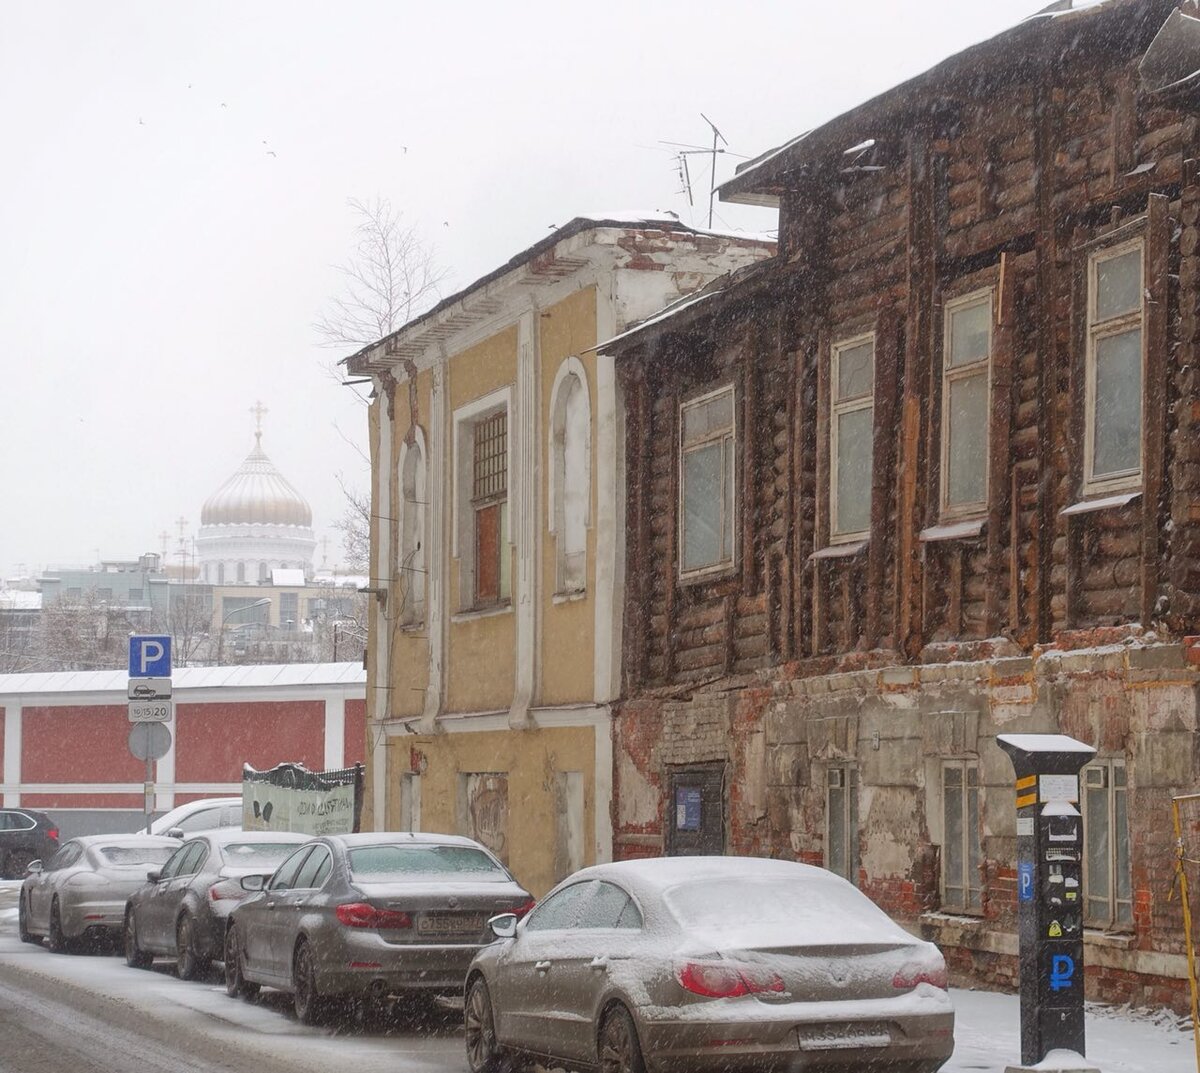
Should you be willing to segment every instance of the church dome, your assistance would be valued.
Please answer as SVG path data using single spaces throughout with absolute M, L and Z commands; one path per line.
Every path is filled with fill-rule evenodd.
M 261 432 L 256 432 L 255 446 L 239 468 L 202 506 L 201 526 L 263 524 L 311 527 L 312 513 L 308 503 L 279 472 L 261 448 Z

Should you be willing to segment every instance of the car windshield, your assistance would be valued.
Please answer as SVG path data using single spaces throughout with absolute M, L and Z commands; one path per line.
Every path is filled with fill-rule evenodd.
M 99 848 L 98 852 L 105 864 L 120 866 L 131 866 L 163 864 L 175 851 L 175 847 L 167 846 L 104 846 Z
M 799 931 L 816 935 L 829 932 L 832 926 L 843 939 L 850 928 L 859 936 L 893 929 L 891 922 L 870 900 L 849 885 L 819 878 L 812 881 L 746 877 L 689 882 L 667 889 L 663 900 L 677 920 L 686 928 L 728 931 L 751 930 L 761 925 L 784 926 L 789 933 Z
M 226 845 L 222 848 L 223 859 L 227 864 L 237 867 L 258 867 L 262 865 L 276 866 L 298 847 L 296 842 L 287 843 L 234 843 Z
M 358 878 L 376 877 L 389 875 L 469 873 L 497 879 L 507 878 L 502 868 L 484 852 L 470 847 L 438 845 L 399 846 L 390 844 L 370 846 L 349 850 L 351 873 Z

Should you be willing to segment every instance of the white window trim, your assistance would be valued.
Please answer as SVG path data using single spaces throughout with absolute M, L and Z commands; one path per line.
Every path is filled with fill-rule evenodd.
M 690 580 L 729 572 L 737 561 L 739 545 L 738 514 L 739 475 L 737 462 L 738 424 L 736 384 L 732 382 L 680 402 L 678 409 L 678 496 L 677 552 L 678 574 L 680 579 Z M 684 415 L 686 410 L 709 401 L 724 394 L 730 394 L 732 419 L 729 435 L 734 456 L 732 488 L 729 493 L 729 509 L 733 514 L 729 557 L 716 563 L 691 569 L 684 569 L 685 514 L 684 447 Z M 689 446 L 695 448 L 697 443 Z
M 837 496 L 838 456 L 838 416 L 869 408 L 873 413 L 875 398 L 876 332 L 871 330 L 836 341 L 831 348 L 829 394 L 829 486 L 828 491 L 829 513 L 829 545 L 837 545 L 858 542 L 870 536 L 870 527 L 850 532 L 837 532 L 838 507 Z M 871 391 L 863 397 L 844 403 L 836 402 L 840 356 L 842 352 L 866 343 L 870 341 L 872 349 L 872 378 Z M 874 451 L 874 436 L 872 431 L 872 462 Z M 867 489 L 868 502 L 872 495 L 872 489 Z
M 406 528 L 408 510 L 412 509 L 416 514 L 418 521 L 423 521 L 420 534 L 426 575 L 422 589 L 422 605 L 420 615 L 406 612 L 402 617 L 404 627 L 424 626 L 428 606 L 429 592 L 428 578 L 432 560 L 428 537 L 428 509 L 423 512 L 418 508 L 429 504 L 409 504 L 405 498 L 405 471 L 410 451 L 415 449 L 419 455 L 419 464 L 425 470 L 418 482 L 418 495 L 423 484 L 427 495 L 429 476 L 429 458 L 423 429 L 418 425 L 413 427 L 415 443 L 411 446 L 406 439 L 402 441 L 397 471 L 397 482 L 399 491 L 397 529 L 397 555 L 396 572 L 398 580 L 404 580 L 403 562 L 405 557 L 404 539 Z
M 943 313 L 943 354 L 942 369 L 940 515 L 943 520 L 971 518 L 985 514 L 990 496 L 990 419 L 992 408 L 994 324 L 995 308 L 994 288 L 987 287 L 947 301 Z M 971 378 L 982 373 L 986 378 L 987 388 L 985 410 L 988 420 L 985 436 L 984 469 L 984 495 L 981 501 L 950 505 L 949 500 L 950 416 L 950 387 L 953 381 Z M 986 297 L 989 310 L 987 351 L 985 357 L 969 364 L 951 368 L 950 361 L 952 350 L 952 317 L 955 312 L 978 303 Z
M 471 526 L 474 520 L 474 511 L 471 501 L 474 456 L 473 447 L 473 428 L 481 418 L 503 410 L 507 416 L 507 450 L 508 480 L 505 500 L 510 520 L 508 545 L 512 546 L 512 503 L 514 479 L 513 466 L 514 460 L 512 426 L 513 407 L 512 403 L 513 387 L 508 385 L 457 408 L 452 414 L 453 432 L 452 500 L 453 518 L 451 541 L 451 556 L 459 560 L 459 608 L 461 612 L 474 612 L 474 536 Z M 471 549 L 469 562 L 463 551 L 468 545 Z
M 1145 447 L 1146 296 L 1145 242 L 1140 236 L 1131 240 L 1093 251 L 1088 257 L 1087 280 L 1087 311 L 1085 373 L 1085 438 L 1082 494 L 1086 497 L 1142 487 Z M 1136 469 L 1097 477 L 1093 474 L 1095 434 L 1096 374 L 1096 344 L 1098 340 L 1125 332 L 1136 325 L 1141 333 L 1140 393 L 1141 405 L 1138 465 Z M 1137 311 L 1110 318 L 1098 324 L 1096 313 L 1097 285 L 1097 267 L 1099 263 L 1126 254 L 1135 248 L 1141 254 L 1141 301 Z

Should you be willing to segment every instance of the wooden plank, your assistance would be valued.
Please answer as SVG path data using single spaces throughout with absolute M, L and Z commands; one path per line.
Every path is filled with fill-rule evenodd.
M 665 443 L 670 462 L 669 473 L 668 522 L 665 537 L 665 552 L 661 578 L 663 586 L 663 601 L 667 627 L 666 635 L 662 639 L 664 678 L 669 682 L 674 678 L 676 649 L 674 630 L 678 584 L 679 480 L 679 389 L 673 381 L 666 391 L 667 407 L 660 436 Z
M 816 390 L 814 404 L 816 423 L 814 450 L 816 479 L 815 486 L 815 515 L 814 550 L 828 545 L 830 529 L 829 507 L 830 469 L 829 446 L 830 410 L 829 366 L 832 340 L 830 331 L 823 328 L 818 332 L 818 349 L 815 362 Z M 829 571 L 824 563 L 812 563 L 812 588 L 813 654 L 823 653 L 830 640 L 828 627 Z
M 889 537 L 889 510 L 895 471 L 898 381 L 901 358 L 898 342 L 899 325 L 894 310 L 886 309 L 881 311 L 877 321 L 875 358 L 874 435 L 870 522 L 870 538 L 867 550 L 865 620 L 863 627 L 863 640 L 867 650 L 879 647 L 885 595 L 883 591 L 886 561 L 893 545 Z
M 759 380 L 758 367 L 762 335 L 752 313 L 748 323 L 743 319 L 741 330 L 743 338 L 738 357 L 742 390 L 741 482 L 742 488 L 740 518 L 741 529 L 740 540 L 742 587 L 747 596 L 758 592 L 758 552 L 757 535 L 760 527 L 759 492 L 759 457 L 758 442 L 761 431 L 759 424 Z
M 1140 619 L 1143 625 L 1150 627 L 1158 595 L 1161 562 L 1160 545 L 1164 515 L 1163 493 L 1166 426 L 1168 353 L 1171 345 L 1169 318 L 1169 258 L 1171 235 L 1168 198 L 1152 194 L 1147 202 L 1146 289 L 1149 294 L 1146 311 L 1146 328 L 1143 412 L 1143 473 Z
M 786 487 L 784 496 L 785 524 L 784 550 L 780 565 L 780 637 L 779 654 L 783 660 L 793 660 L 796 654 L 796 616 L 797 598 L 795 572 L 798 561 L 797 536 L 797 465 L 798 443 L 797 439 L 798 399 L 797 355 L 794 350 L 786 354 L 785 395 L 787 446 Z
M 997 292 L 997 323 L 992 354 L 991 414 L 989 420 L 989 457 L 986 572 L 987 580 L 984 615 L 985 636 L 994 637 L 1000 633 L 1006 568 L 1005 537 L 1013 535 L 1009 532 L 1012 488 L 1009 477 L 1011 462 L 1010 446 L 1013 400 L 1014 339 L 1017 326 L 1017 302 L 1016 273 L 1009 258 L 1002 254 Z

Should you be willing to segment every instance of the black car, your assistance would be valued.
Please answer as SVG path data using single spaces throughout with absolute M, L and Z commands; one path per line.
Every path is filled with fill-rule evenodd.
M 57 825 L 43 812 L 22 808 L 2 808 L 0 812 L 0 877 L 7 879 L 22 879 L 28 866 L 34 860 L 46 860 L 58 850 L 59 834 Z

